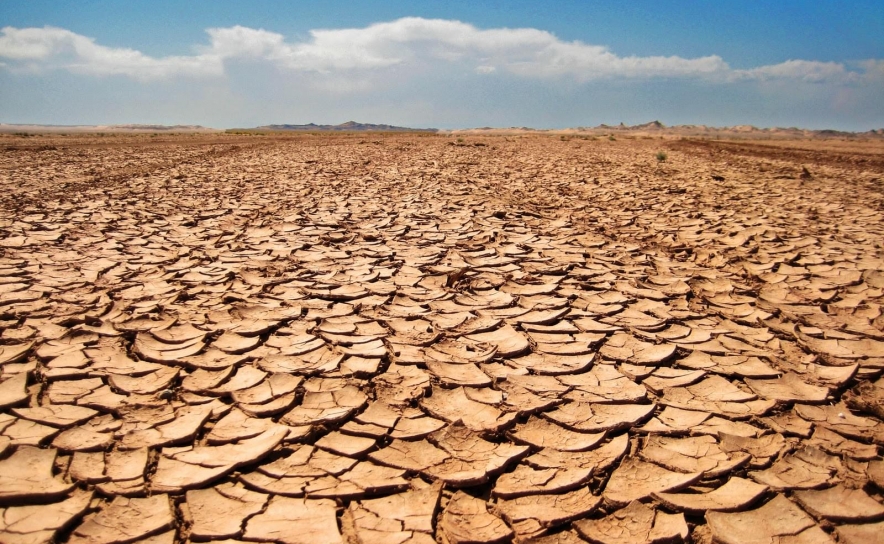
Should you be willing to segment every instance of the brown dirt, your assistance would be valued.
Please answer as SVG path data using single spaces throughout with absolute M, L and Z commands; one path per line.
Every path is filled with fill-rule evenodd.
M 884 468 L 880 373 L 884 370 L 884 146 L 871 142 L 588 139 L 533 135 L 133 135 L 0 137 L 0 542 L 180 542 L 224 539 L 287 542 L 557 542 L 758 541 L 778 538 L 825 542 L 879 534 Z

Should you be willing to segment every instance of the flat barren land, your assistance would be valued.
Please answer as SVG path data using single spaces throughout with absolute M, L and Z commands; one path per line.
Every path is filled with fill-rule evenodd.
M 879 140 L 735 141 L 518 135 L 86 135 L 0 136 L 0 542 L 5 544 L 227 541 L 302 543 L 699 543 L 870 543 L 884 540 L 884 314 L 884 144 Z

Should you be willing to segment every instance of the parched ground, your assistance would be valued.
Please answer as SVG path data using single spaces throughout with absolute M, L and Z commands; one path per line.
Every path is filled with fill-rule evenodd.
M 884 145 L 858 142 L 733 142 L 533 136 L 465 137 L 371 134 L 323 136 L 74 136 L 0 137 L 0 541 L 7 544 L 226 541 L 301 543 L 681 542 L 881 542 L 884 537 L 884 384 L 877 381 L 884 367 Z

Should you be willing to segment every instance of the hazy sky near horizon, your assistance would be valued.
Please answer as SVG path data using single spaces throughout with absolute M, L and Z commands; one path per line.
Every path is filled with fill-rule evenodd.
M 705 1 L 701 0 L 561 1 L 341 1 L 117 0 L 0 0 L 0 122 L 55 124 L 197 124 L 220 128 L 247 127 L 273 123 L 340 123 L 348 120 L 436 128 L 529 126 L 551 128 L 660 121 L 666 124 L 793 126 L 863 131 L 884 126 L 884 2 L 868 0 Z

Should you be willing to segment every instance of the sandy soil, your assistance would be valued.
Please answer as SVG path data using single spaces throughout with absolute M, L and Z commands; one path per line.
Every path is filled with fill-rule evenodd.
M 0 137 L 0 541 L 102 543 L 215 541 L 388 543 L 547 542 L 877 542 L 884 518 L 884 383 L 877 381 L 884 367 L 884 191 L 884 148 L 871 144 L 590 138 L 526 135 L 147 135 Z

